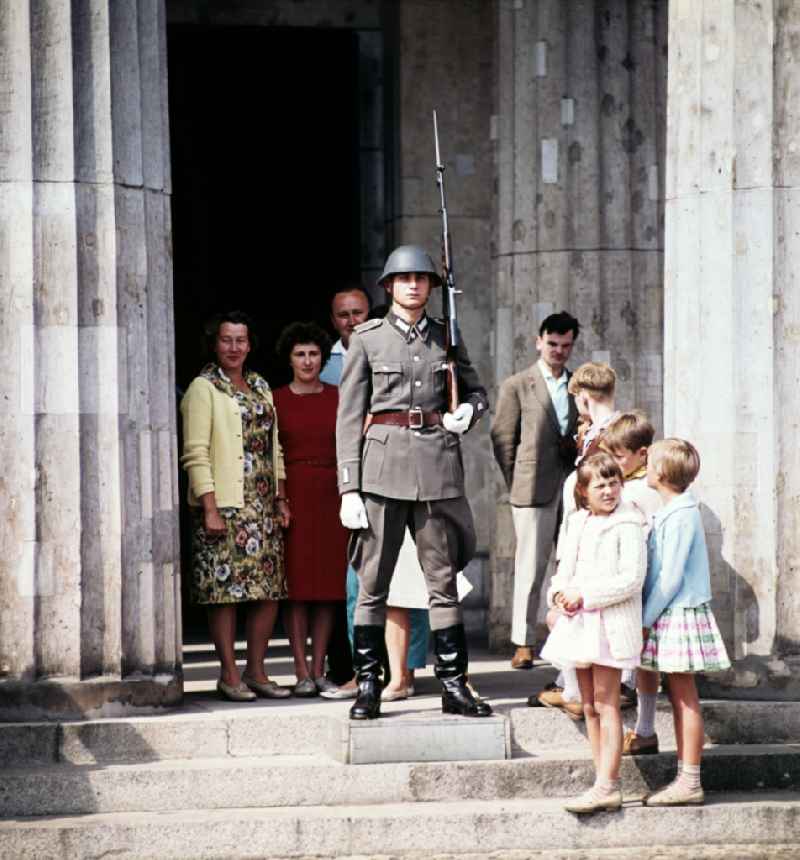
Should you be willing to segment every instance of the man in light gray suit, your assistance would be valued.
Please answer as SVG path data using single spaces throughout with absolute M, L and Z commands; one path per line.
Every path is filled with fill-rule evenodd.
M 515 568 L 511 639 L 517 647 L 511 663 L 513 668 L 527 669 L 532 667 L 536 619 L 544 579 L 558 529 L 563 481 L 574 468 L 575 453 L 574 438 L 578 415 L 574 400 L 567 390 L 569 375 L 566 365 L 579 332 L 579 322 L 566 311 L 548 316 L 542 323 L 536 343 L 540 358 L 534 365 L 504 381 L 500 389 L 491 434 L 496 459 L 508 486 L 516 539 Z

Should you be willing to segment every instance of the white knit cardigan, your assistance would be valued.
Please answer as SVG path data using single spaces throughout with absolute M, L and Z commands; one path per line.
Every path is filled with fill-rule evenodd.
M 589 548 L 590 554 L 596 561 L 591 573 L 576 577 L 576 568 L 580 538 L 589 515 L 588 510 L 577 510 L 569 516 L 560 549 L 558 571 L 552 579 L 547 594 L 548 605 L 553 607 L 555 594 L 571 588 L 577 589 L 582 596 L 584 609 L 600 610 L 608 639 L 610 652 L 615 659 L 638 657 L 642 649 L 642 588 L 646 572 L 646 544 L 642 526 L 641 514 L 629 503 L 621 502 L 615 511 L 607 517 L 597 533 L 595 545 Z

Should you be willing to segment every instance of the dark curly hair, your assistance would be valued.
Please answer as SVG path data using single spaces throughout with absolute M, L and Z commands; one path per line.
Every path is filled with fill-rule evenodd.
M 221 325 L 227 323 L 246 326 L 252 352 L 257 352 L 259 345 L 259 339 L 252 318 L 244 312 L 237 310 L 230 311 L 216 314 L 205 323 L 203 333 L 206 352 L 208 357 L 213 358 L 215 354 L 216 341 Z
M 325 366 L 330 356 L 332 348 L 332 342 L 329 336 L 320 326 L 313 322 L 294 322 L 285 327 L 279 335 L 276 345 L 276 352 L 283 364 L 288 366 L 290 362 L 290 356 L 294 347 L 299 344 L 314 344 L 319 347 L 321 354 L 321 368 Z

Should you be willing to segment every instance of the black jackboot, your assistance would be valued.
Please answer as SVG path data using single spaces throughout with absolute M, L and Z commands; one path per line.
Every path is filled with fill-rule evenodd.
M 466 637 L 463 625 L 459 624 L 448 628 L 433 631 L 437 659 L 435 669 L 436 676 L 443 685 L 442 702 L 442 712 L 472 717 L 484 717 L 493 714 L 490 705 L 475 695 L 467 683 L 467 667 L 468 663 Z
M 382 656 L 385 633 L 384 627 L 379 625 L 355 625 L 353 631 L 354 642 L 353 662 L 358 684 L 358 694 L 355 702 L 350 711 L 350 718 L 356 720 L 374 719 L 380 716 L 380 705 L 382 688 L 381 679 Z

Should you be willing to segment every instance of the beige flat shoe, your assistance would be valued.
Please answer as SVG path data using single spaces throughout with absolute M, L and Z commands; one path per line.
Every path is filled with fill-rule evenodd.
M 387 688 L 381 692 L 381 700 L 386 702 L 408 699 L 408 688 L 403 688 L 396 690 L 390 690 Z
M 563 808 L 567 811 L 577 814 L 589 814 L 600 811 L 616 811 L 622 808 L 622 793 L 618 788 L 607 793 L 600 793 L 594 786 L 575 799 L 566 803 Z
M 242 682 L 252 691 L 260 697 L 279 699 L 291 697 L 291 691 L 278 685 L 275 681 L 269 680 L 264 683 L 253 680 L 245 673 L 242 674 Z
M 704 792 L 702 788 L 694 790 L 689 790 L 677 781 L 675 781 L 666 787 L 656 792 L 645 799 L 644 804 L 649 807 L 660 807 L 690 805 L 702 805 L 704 802 Z
M 248 702 L 257 700 L 257 696 L 242 682 L 235 686 L 228 685 L 220 679 L 217 683 L 217 690 L 221 698 L 231 701 L 238 702 Z

